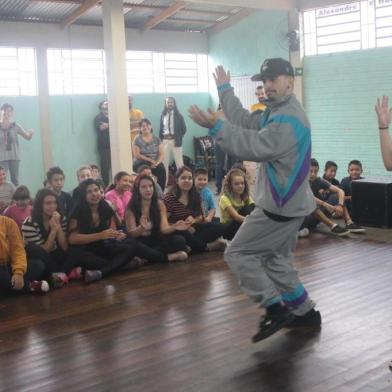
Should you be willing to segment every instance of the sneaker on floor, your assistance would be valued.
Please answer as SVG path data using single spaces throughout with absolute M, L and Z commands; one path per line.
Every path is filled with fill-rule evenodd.
M 62 272 L 54 272 L 56 273 L 52 273 L 51 278 L 53 288 L 58 289 L 56 288 L 61 288 L 68 283 L 68 279 L 66 274 Z
M 305 238 L 309 236 L 310 234 L 310 233 L 309 229 L 305 227 L 305 228 L 302 229 L 298 231 L 298 238 Z
M 178 251 L 173 253 L 172 253 L 168 255 L 168 260 L 169 262 L 184 261 L 188 259 L 188 254 L 184 251 Z
M 367 231 L 364 228 L 354 223 L 350 223 L 352 224 L 348 224 L 344 227 L 348 230 L 353 233 L 364 233 Z
M 350 234 L 350 232 L 347 228 L 343 228 L 343 227 L 337 224 L 336 223 L 333 227 L 332 225 L 331 231 L 334 235 L 341 236 L 345 236 Z
M 282 310 L 279 312 L 271 314 L 268 313 L 264 316 L 259 325 L 259 331 L 252 337 L 252 341 L 255 343 L 262 340 L 267 338 L 286 326 L 294 320 L 295 315 L 290 312 L 287 308 L 283 307 L 282 306 Z
M 44 280 L 38 281 L 36 280 L 29 283 L 29 290 L 33 293 L 37 294 L 41 293 L 45 293 L 49 292 L 50 288 L 48 282 Z
M 84 281 L 87 283 L 91 283 L 102 279 L 102 272 L 99 270 L 86 270 L 84 276 Z
M 227 245 L 227 244 L 226 240 L 222 239 L 218 239 L 218 240 L 211 242 L 207 244 L 207 247 L 209 251 L 223 251 L 226 249 Z
M 82 278 L 82 268 L 80 267 L 76 267 L 72 269 L 72 270 L 68 275 L 68 279 L 71 280 L 81 280 Z
M 315 310 L 316 309 L 312 309 L 305 314 L 301 316 L 299 316 L 295 315 L 295 317 L 291 322 L 286 325 L 286 328 L 310 328 L 317 329 L 321 328 L 321 316 L 320 312 Z

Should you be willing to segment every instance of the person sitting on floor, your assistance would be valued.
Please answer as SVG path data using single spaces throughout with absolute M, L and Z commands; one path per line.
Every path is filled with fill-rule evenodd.
M 157 194 L 159 199 L 163 199 L 164 193 L 156 178 L 152 173 L 151 167 L 147 165 L 140 165 L 137 172 L 139 176 L 144 175 L 152 177 L 154 181 Z
M 350 213 L 352 209 L 352 180 L 358 180 L 363 178 L 361 175 L 363 171 L 362 168 L 362 163 L 358 160 L 351 160 L 348 165 L 348 170 L 349 176 L 342 179 L 340 184 L 340 188 L 344 191 L 345 195 L 346 206 Z
M 176 231 L 187 230 L 189 226 L 184 223 L 178 222 L 174 225 L 169 225 L 165 206 L 163 202 L 158 199 L 155 182 L 150 176 L 142 175 L 136 179 L 134 186 L 134 192 L 126 213 L 125 218 L 126 225 L 129 236 L 164 254 L 163 262 L 172 261 L 182 261 L 188 258 L 186 251 L 186 242 L 183 236 L 172 234 Z
M 67 284 L 69 279 L 80 279 L 80 271 L 75 264 L 79 261 L 74 256 L 68 252 L 67 229 L 67 220 L 60 209 L 57 196 L 51 189 L 42 189 L 37 192 L 34 202 L 31 217 L 28 217 L 23 224 L 21 229 L 26 247 L 26 251 L 29 258 L 37 258 L 44 262 L 45 268 L 45 278 L 50 279 L 50 282 L 54 288 L 59 288 Z
M 165 194 L 164 199 L 169 219 L 169 223 L 174 224 L 178 222 L 185 222 L 188 226 L 188 230 L 178 231 L 175 233 L 181 235 L 186 239 L 188 245 L 191 249 L 192 253 L 199 253 L 205 251 L 223 251 L 226 247 L 226 242 L 219 239 L 223 233 L 223 229 L 222 225 L 211 222 L 205 222 L 202 209 L 200 196 L 195 187 L 193 179 L 193 174 L 190 168 L 183 166 L 176 172 L 176 184 L 172 192 Z
M 195 186 L 197 190 L 200 194 L 205 222 L 211 222 L 217 220 L 219 223 L 219 218 L 215 218 L 216 210 L 216 206 L 212 192 L 208 186 L 208 170 L 204 168 L 200 168 L 195 170 Z
M 330 229 L 332 233 L 338 236 L 347 236 L 350 232 L 355 233 L 362 233 L 366 230 L 353 222 L 344 203 L 344 193 L 341 189 L 318 177 L 319 164 L 316 159 L 312 158 L 311 161 L 309 181 L 318 208 L 310 215 L 305 218 L 299 232 L 299 237 L 305 237 L 309 235 L 309 231 L 314 229 L 321 222 L 327 225 Z M 330 204 L 322 199 L 323 195 L 325 191 L 337 194 L 337 204 L 335 205 Z M 330 219 L 330 217 L 339 218 L 343 218 L 345 222 L 345 227 L 342 227 Z
M 117 215 L 122 223 L 124 220 L 125 214 L 128 204 L 132 197 L 131 186 L 131 175 L 124 171 L 120 171 L 115 175 L 114 179 L 114 183 L 109 186 L 106 191 L 105 195 L 105 199 L 111 202 L 114 207 Z
M 10 205 L 12 201 L 12 197 L 14 193 L 16 188 L 15 187 L 12 183 L 6 181 L 6 171 L 4 167 L 0 165 L 0 214 Z
M 4 216 L 0 216 L 0 292 L 4 294 L 8 292 L 24 292 L 43 293 L 49 291 L 49 285 L 43 278 L 45 267 L 41 260 L 31 258 L 27 260 L 25 249 L 20 231 L 15 221 L 10 218 Z
M 51 167 L 48 171 L 46 175 L 48 183 L 50 187 L 54 192 L 57 195 L 60 209 L 65 216 L 68 217 L 72 207 L 72 196 L 68 193 L 63 191 L 64 184 L 65 180 L 65 176 L 63 171 L 60 167 L 56 166 L 57 167 Z
M 219 205 L 221 213 L 221 223 L 225 225 L 224 239 L 232 240 L 236 233 L 245 219 L 245 217 L 251 213 L 255 207 L 255 204 L 250 195 L 248 182 L 245 173 L 239 169 L 231 169 L 226 176 L 224 180 L 222 194 L 219 201 Z
M 30 193 L 29 189 L 25 186 L 22 185 L 17 187 L 14 193 L 12 198 L 14 203 L 9 206 L 4 212 L 3 215 L 8 217 L 14 220 L 17 224 L 20 229 L 24 221 L 31 215 L 32 211 L 32 207 Z

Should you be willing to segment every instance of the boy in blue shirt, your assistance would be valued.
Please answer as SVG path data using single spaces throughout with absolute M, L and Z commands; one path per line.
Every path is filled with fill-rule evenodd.
M 194 176 L 195 180 L 195 186 L 201 197 L 203 213 L 206 222 L 210 222 L 214 221 L 214 219 L 216 212 L 216 205 L 211 190 L 207 187 L 208 181 L 208 171 L 204 168 L 200 168 L 195 170 Z
M 344 191 L 345 195 L 345 203 L 347 208 L 350 213 L 352 209 L 352 201 L 351 203 L 352 195 L 352 181 L 364 178 L 361 176 L 362 172 L 362 163 L 358 160 L 351 160 L 348 165 L 348 170 L 349 176 L 342 179 L 340 184 L 340 188 Z

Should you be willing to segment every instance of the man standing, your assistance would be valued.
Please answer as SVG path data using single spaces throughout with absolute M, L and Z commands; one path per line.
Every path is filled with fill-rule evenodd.
M 99 105 L 100 113 L 95 117 L 94 122 L 94 126 L 97 133 L 98 138 L 97 142 L 98 150 L 100 157 L 100 161 L 102 177 L 105 185 L 109 184 L 111 165 L 110 139 L 109 132 L 108 105 L 108 101 L 102 101 Z
M 264 86 L 262 85 L 260 85 L 256 87 L 255 95 L 257 98 L 258 99 L 258 103 L 253 104 L 251 107 L 251 112 L 254 112 L 258 110 L 260 111 L 264 111 L 266 109 L 265 100 L 266 99 L 265 94 Z
M 267 108 L 263 115 L 259 112 L 251 113 L 243 108 L 230 85 L 230 73 L 225 71 L 222 66 L 217 67 L 214 77 L 217 85 L 221 104 L 227 120 L 219 119 L 213 111 L 205 113 L 196 106 L 190 108 L 190 116 L 199 125 L 210 128 L 210 132 L 224 150 L 242 159 L 258 162 L 258 175 L 255 191 L 255 209 L 245 220 L 225 253 L 225 259 L 238 279 L 242 288 L 254 301 L 259 303 L 266 311 L 259 324 L 259 330 L 253 338 L 254 342 L 265 339 L 283 327 L 299 327 L 303 326 L 320 327 L 321 323 L 320 313 L 314 310 L 315 303 L 310 299 L 293 266 L 293 252 L 296 245 L 297 233 L 305 216 L 314 211 L 316 207 L 308 180 L 311 152 L 310 125 L 302 107 L 293 94 L 294 74 L 291 64 L 282 58 L 265 59 L 259 74 L 253 76 L 252 80 L 263 81 L 267 98 L 266 102 Z
M 144 114 L 141 110 L 134 108 L 133 107 L 133 97 L 129 95 L 128 99 L 129 113 L 130 125 L 131 143 L 133 142 L 135 138 L 139 135 L 140 131 L 140 120 L 144 118 Z
M 186 132 L 186 125 L 183 117 L 178 110 L 174 97 L 167 97 L 165 100 L 165 105 L 160 118 L 160 125 L 159 138 L 163 141 L 164 159 L 164 164 L 166 171 L 166 179 L 168 180 L 169 177 L 168 170 L 171 158 L 171 154 L 173 154 L 177 170 L 184 165 L 183 160 L 182 144 L 183 138 Z

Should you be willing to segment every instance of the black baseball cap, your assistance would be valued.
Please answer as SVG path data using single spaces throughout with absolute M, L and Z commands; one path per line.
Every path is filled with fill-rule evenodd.
M 256 74 L 251 77 L 251 81 L 261 81 L 265 79 L 271 79 L 276 77 L 282 75 L 294 76 L 294 71 L 292 65 L 288 61 L 281 58 L 272 58 L 270 59 L 266 59 L 261 66 L 259 74 Z

